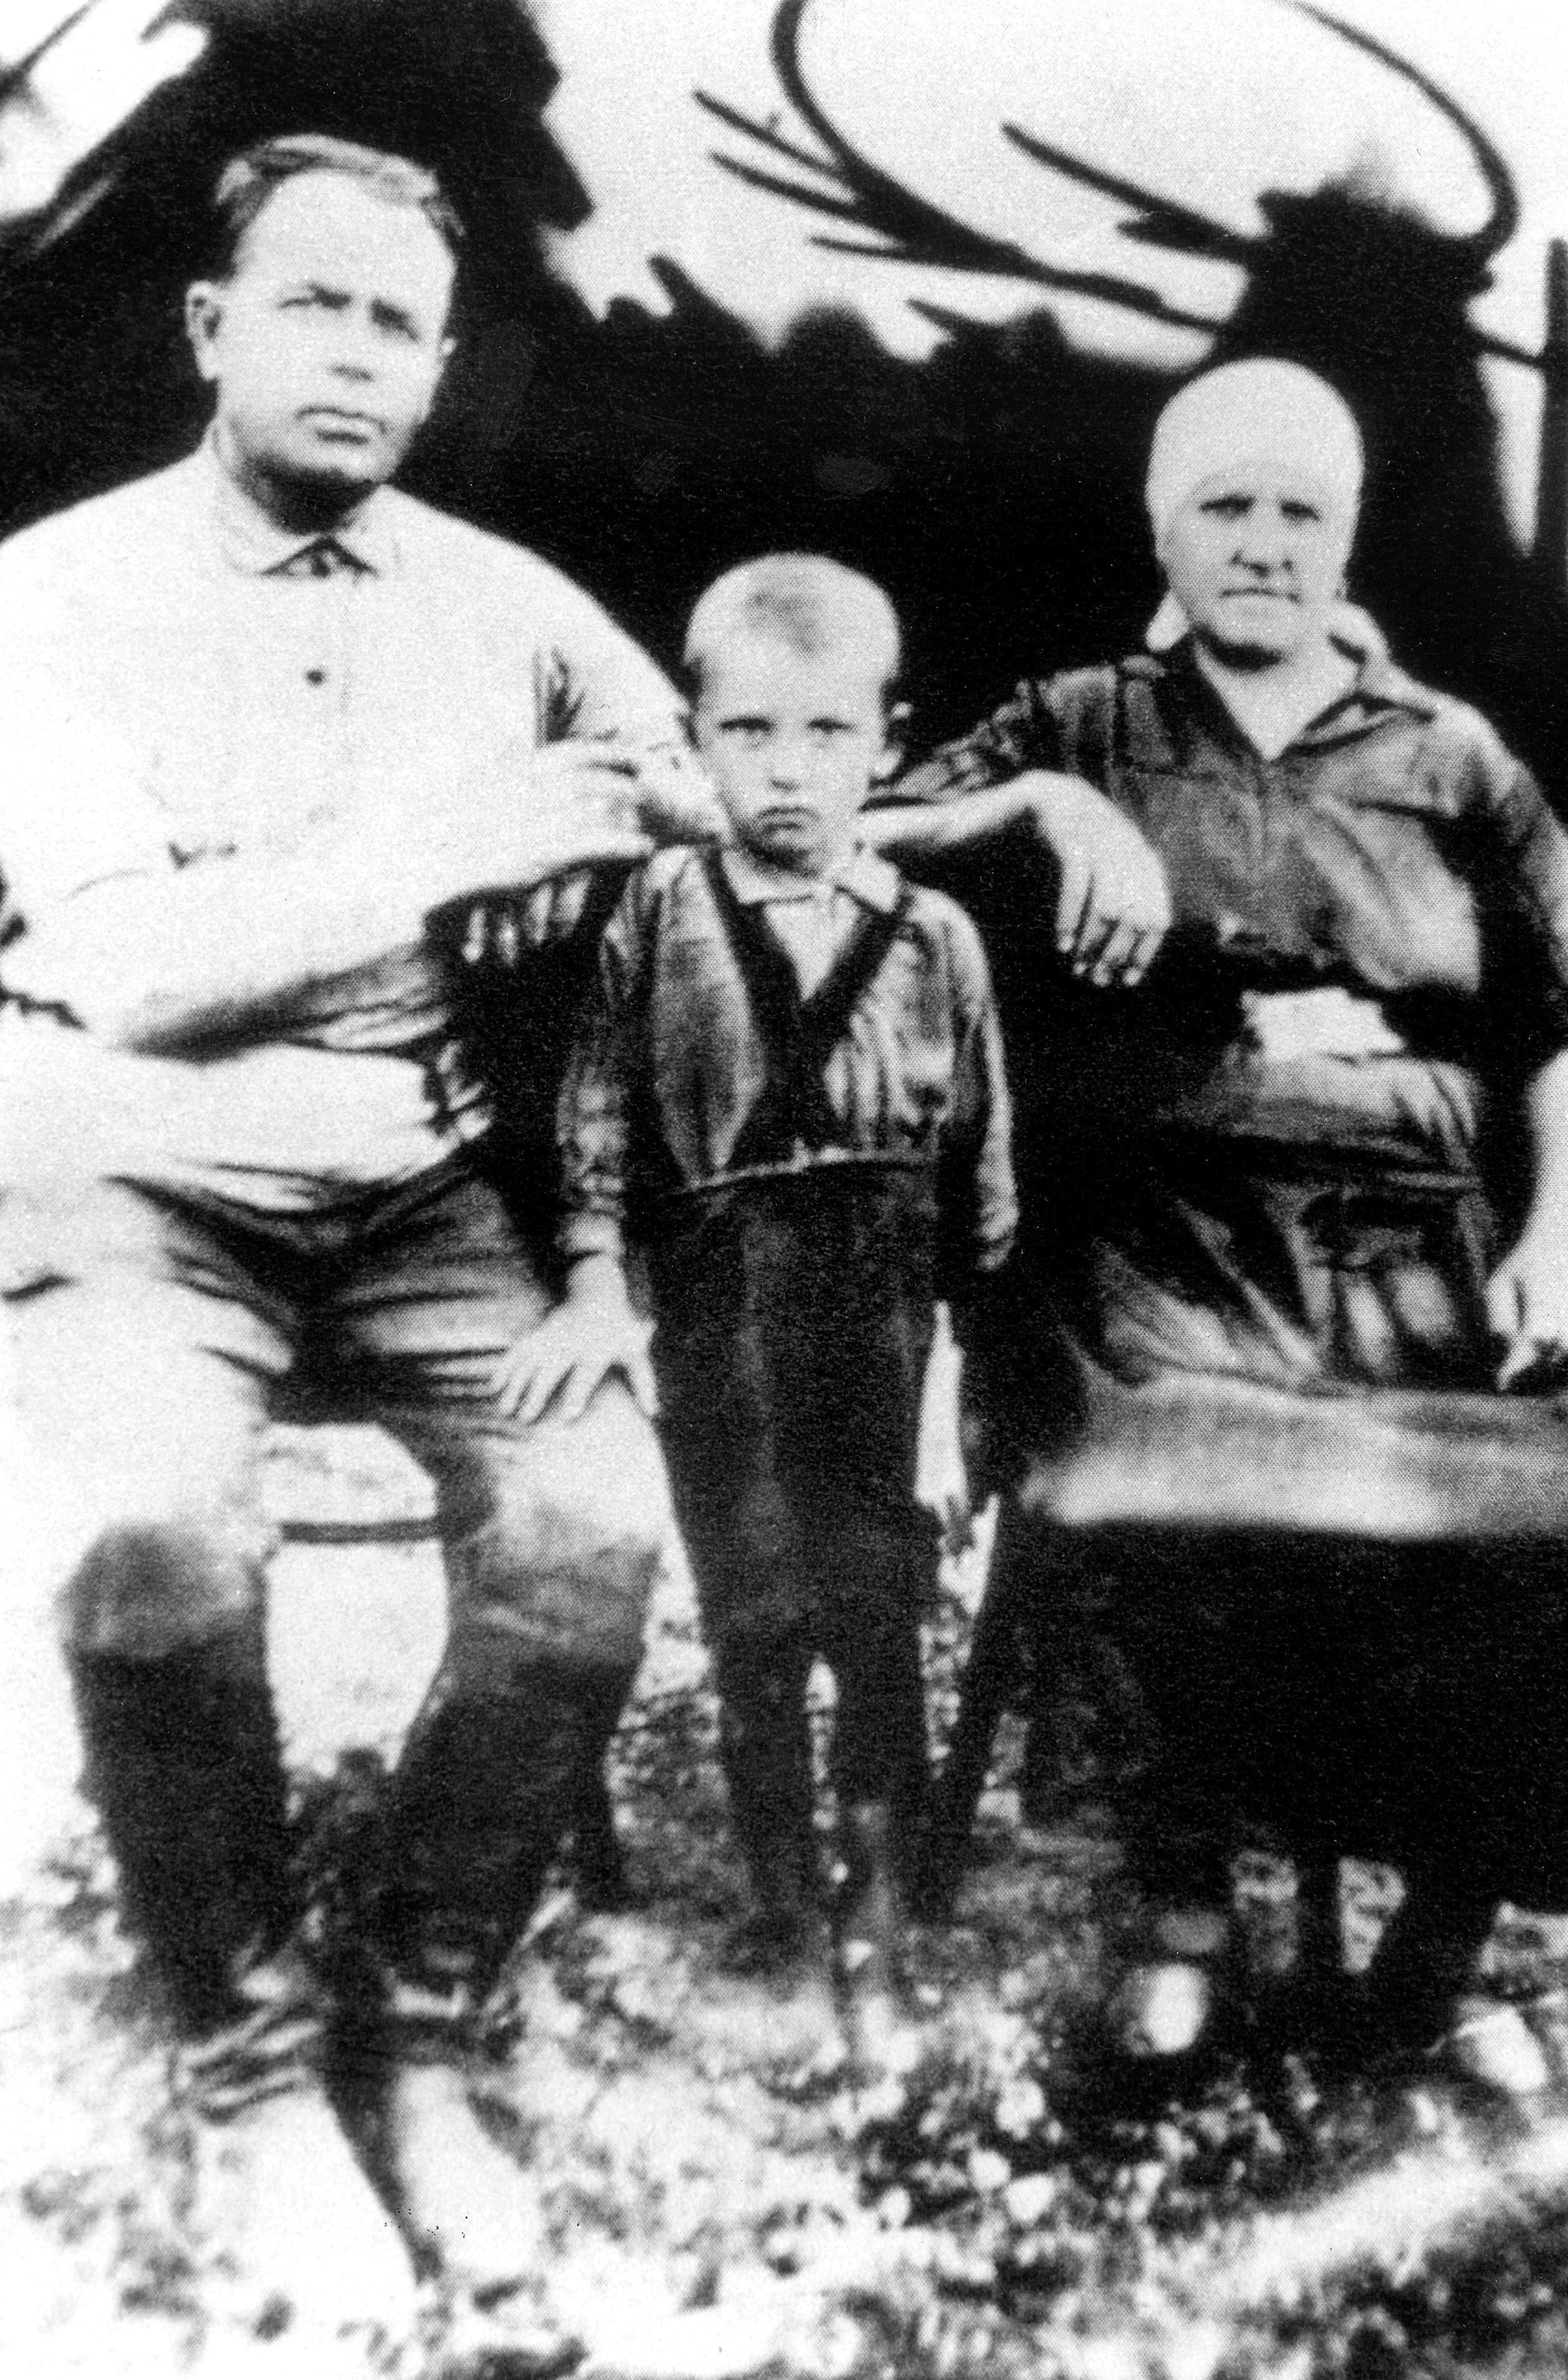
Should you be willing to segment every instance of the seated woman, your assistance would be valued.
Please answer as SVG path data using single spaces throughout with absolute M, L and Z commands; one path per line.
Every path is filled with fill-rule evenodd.
M 1042 799 L 1064 771 L 1097 787 L 1162 859 L 1175 923 L 1136 991 L 1076 989 L 1021 941 L 1016 880 L 962 884 L 990 936 L 1017 1090 L 1028 1272 L 1044 1300 L 979 1392 L 985 1435 L 1008 1442 L 1013 1479 L 949 1791 L 950 1854 L 960 1856 L 1001 1694 L 1002 1640 L 1075 1579 L 1112 1603 L 1161 1745 L 1128 1827 L 1145 1911 L 1110 2012 L 1121 2048 L 1143 2056 L 1191 2051 L 1226 1997 L 1228 1866 L 1240 1818 L 1282 1824 L 1304 1880 L 1296 1977 L 1345 2014 L 1336 1889 L 1342 1852 L 1396 1859 L 1407 1896 L 1357 2003 L 1362 2042 L 1449 2048 L 1470 2073 L 1524 2091 L 1545 2082 L 1542 2053 L 1516 2012 L 1477 1998 L 1472 1964 L 1501 1892 L 1533 1887 L 1509 1857 L 1553 1830 L 1562 1763 L 1524 1728 L 1558 1729 L 1555 1548 L 1568 1522 L 1568 1428 L 1547 1399 L 1501 1400 L 1497 1387 L 1535 1385 L 1568 1342 L 1568 839 L 1484 719 L 1394 669 L 1371 623 L 1342 601 L 1363 474 L 1357 427 L 1335 392 L 1298 366 L 1257 358 L 1205 373 L 1170 401 L 1154 435 L 1147 499 L 1168 592 L 1139 657 L 1034 684 L 902 783 L 911 801 Z M 1495 1191 L 1512 1178 L 1529 1184 L 1517 1213 Z

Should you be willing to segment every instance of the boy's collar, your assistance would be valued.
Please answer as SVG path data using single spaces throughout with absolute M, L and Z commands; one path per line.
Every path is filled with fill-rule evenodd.
M 820 877 L 808 877 L 768 868 L 737 844 L 724 847 L 720 859 L 736 898 L 744 905 L 808 900 L 826 890 L 845 892 L 873 910 L 890 915 L 898 903 L 901 881 L 890 863 L 863 844 L 857 844 Z

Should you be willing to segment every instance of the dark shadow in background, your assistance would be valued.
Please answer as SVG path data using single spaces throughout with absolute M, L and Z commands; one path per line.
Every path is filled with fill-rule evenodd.
M 205 410 L 179 322 L 183 286 L 203 265 L 207 199 L 222 161 L 266 132 L 320 128 L 407 152 L 437 167 L 469 225 L 472 249 L 460 356 L 410 478 L 418 492 L 547 554 L 603 601 L 670 666 L 692 597 L 723 566 L 768 547 L 822 549 L 884 582 L 906 619 L 916 748 L 966 726 L 1024 675 L 1113 656 L 1136 645 L 1158 594 L 1140 491 L 1149 432 L 1171 380 L 1076 350 L 1038 301 L 999 328 L 952 322 L 927 361 L 893 357 L 853 312 L 807 314 L 774 352 L 664 261 L 668 316 L 620 302 L 599 322 L 546 269 L 539 232 L 581 221 L 590 201 L 542 120 L 556 72 L 518 0 L 176 0 L 211 36 L 201 64 L 153 97 L 72 179 L 53 221 L 107 177 L 103 196 L 42 248 L 37 223 L 0 232 L 0 523 L 5 530 L 175 457 L 195 442 Z M 1568 615 L 1560 574 L 1520 552 L 1499 498 L 1496 443 L 1468 310 L 1486 284 L 1486 260 L 1369 190 L 1264 195 L 1243 298 L 1214 351 L 1285 353 L 1323 371 L 1345 392 L 1366 429 L 1371 466 L 1354 588 L 1414 674 L 1477 702 L 1568 809 Z M 1040 855 L 1020 845 L 953 872 L 988 935 L 1019 1094 L 1020 1173 L 1036 1195 L 1074 1167 L 1088 1135 L 1136 1130 L 1123 1083 L 1073 1066 L 1076 994 L 1042 961 L 1039 920 L 1052 897 Z M 551 1172 L 550 1094 L 592 946 L 584 938 L 553 967 L 462 974 L 462 1011 L 472 1045 L 499 1089 L 516 1195 L 538 1220 Z M 1048 243 L 1051 183 L 1041 174 L 1041 240 Z
M 538 548 L 591 588 L 668 662 L 691 598 L 717 569 L 762 547 L 820 547 L 885 581 L 908 623 L 917 743 L 966 725 L 1022 674 L 1122 651 L 1136 642 L 1157 593 L 1139 492 L 1148 433 L 1170 381 L 1075 350 L 1044 307 L 997 328 L 957 324 L 920 364 L 892 356 L 852 312 L 809 314 L 773 353 L 666 262 L 667 318 L 623 302 L 601 323 L 547 273 L 538 232 L 579 222 L 590 201 L 541 118 L 556 76 L 542 40 L 517 0 L 180 0 L 171 12 L 208 30 L 207 54 L 86 161 L 53 213 L 60 221 L 90 187 L 108 187 L 73 226 L 41 250 L 23 225 L 6 242 L 0 375 L 0 525 L 8 528 L 175 456 L 197 435 L 204 407 L 180 331 L 179 294 L 202 261 L 206 197 L 223 159 L 266 131 L 316 128 L 395 148 L 436 165 L 470 225 L 472 253 L 462 355 L 412 477 L 422 493 Z M 1485 279 L 1484 261 L 1368 192 L 1265 198 L 1266 234 L 1248 244 L 1248 287 L 1218 350 L 1288 352 L 1328 372 L 1358 407 L 1374 456 L 1356 583 L 1407 667 L 1480 702 L 1562 795 L 1568 788 L 1568 606 L 1512 539 L 1497 491 L 1495 436 L 1465 310 Z M 1040 241 L 1048 247 L 1052 183 L 1042 171 Z

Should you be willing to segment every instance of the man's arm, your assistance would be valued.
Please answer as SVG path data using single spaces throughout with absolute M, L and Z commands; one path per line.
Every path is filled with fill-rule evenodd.
M 535 708 L 544 743 L 590 744 L 633 775 L 640 824 L 656 844 L 724 839 L 728 824 L 687 739 L 679 698 L 654 662 L 587 591 L 534 556 L 529 566 L 541 590 L 535 608 L 551 622 L 551 640 L 535 656 Z M 565 942 L 577 932 L 590 902 L 591 877 L 579 872 L 555 877 L 521 899 L 504 897 L 475 905 L 464 918 L 457 939 L 466 957 L 513 967 L 530 952 Z
M 557 1245 L 567 1269 L 563 1303 L 503 1357 L 493 1381 L 502 1410 L 531 1425 L 549 1415 L 568 1424 L 579 1416 L 605 1379 L 619 1373 L 645 1414 L 657 1412 L 657 1391 L 648 1353 L 651 1329 L 638 1317 L 628 1296 L 622 1253 L 632 1071 L 637 1062 L 638 1021 L 627 1006 L 631 981 L 638 973 L 638 888 L 635 881 L 626 890 L 601 941 L 597 978 L 584 1005 L 559 1100 L 557 1119 L 562 1208 Z
M 497 595 L 518 608 L 518 668 L 535 670 L 528 729 L 460 784 L 425 786 L 391 811 L 359 817 L 281 850 L 174 849 L 179 830 L 145 784 L 146 752 L 115 726 L 93 680 L 83 698 L 69 661 L 82 636 L 71 594 L 10 548 L 0 568 L 0 704 L 10 747 L 0 787 L 0 869 L 29 930 L 6 955 L 6 988 L 65 1009 L 96 1035 L 120 1046 L 174 1052 L 275 1032 L 292 1016 L 319 1008 L 322 989 L 422 940 L 431 912 L 467 904 L 581 907 L 588 869 L 645 857 L 644 818 L 658 836 L 687 829 L 666 818 L 644 765 L 649 750 L 673 744 L 679 734 L 679 702 L 653 663 L 582 591 L 539 563 L 510 568 Z M 540 617 L 559 632 L 550 646 L 535 647 Z
M 351 832 L 338 826 L 278 859 L 215 851 L 178 865 L 164 841 L 162 856 L 77 886 L 40 908 L 29 904 L 25 868 L 18 889 L 30 928 L 6 965 L 10 988 L 68 1010 L 90 1031 L 115 1046 L 168 1053 L 274 1029 L 324 984 L 419 941 L 431 909 L 493 887 L 528 887 L 600 863 L 632 864 L 649 853 L 623 773 L 589 747 L 558 746 L 544 753 L 506 756 L 452 794 Z

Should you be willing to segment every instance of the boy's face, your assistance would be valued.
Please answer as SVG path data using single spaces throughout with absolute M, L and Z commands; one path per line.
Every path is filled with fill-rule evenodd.
M 802 653 L 780 640 L 747 638 L 716 650 L 705 670 L 692 712 L 692 735 L 741 844 L 765 864 L 804 875 L 820 875 L 853 844 L 856 820 L 874 783 L 893 765 L 881 674 L 850 652 Z

